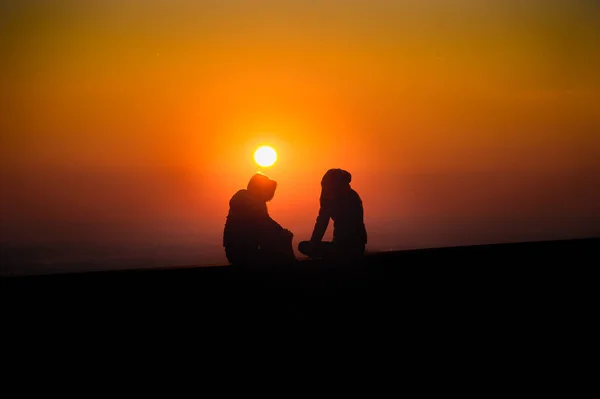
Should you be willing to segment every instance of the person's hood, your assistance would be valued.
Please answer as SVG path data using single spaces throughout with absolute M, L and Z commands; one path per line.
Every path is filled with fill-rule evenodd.
M 325 174 L 322 179 L 321 183 L 323 187 L 341 187 L 349 185 L 351 182 L 352 178 L 351 174 L 347 171 L 339 168 L 329 169 Z
M 267 211 L 266 202 L 257 197 L 253 195 L 246 189 L 239 190 L 230 200 L 229 204 L 231 212 L 235 213 L 242 212 L 244 213 L 249 212 L 253 212 L 262 213 Z
M 251 195 L 261 199 L 266 202 L 270 201 L 273 197 L 275 193 L 277 186 L 277 182 L 260 173 L 256 173 L 258 174 L 253 175 L 249 182 L 247 186 L 247 190 Z

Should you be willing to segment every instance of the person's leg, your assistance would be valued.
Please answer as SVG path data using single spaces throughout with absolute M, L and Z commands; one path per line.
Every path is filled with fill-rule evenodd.
M 328 252 L 328 259 L 345 262 L 352 261 L 359 261 L 363 258 L 365 250 L 365 245 L 361 243 L 344 243 L 334 242 L 329 251 Z
M 298 251 L 307 256 L 311 256 L 312 252 L 312 246 L 310 241 L 301 241 L 298 246 Z
M 258 259 L 258 249 L 251 246 L 241 245 L 233 245 L 225 248 L 226 256 L 231 265 L 237 265 L 235 266 L 245 265 L 249 265 L 255 263 Z
M 283 234 L 261 245 L 261 258 L 267 263 L 276 264 L 297 262 L 293 249 L 292 242 L 293 235 L 289 234 Z
M 225 251 L 226 257 L 230 264 L 234 265 L 235 264 L 240 263 L 240 257 L 238 251 L 235 250 L 235 248 L 229 247 L 225 247 Z
M 284 263 L 294 263 L 298 261 L 294 252 L 292 241 L 293 239 L 293 234 L 283 234 L 281 238 L 277 242 L 276 252 L 279 262 Z
M 298 250 L 305 255 L 311 258 L 322 258 L 327 257 L 331 251 L 333 247 L 333 242 L 324 242 L 322 241 L 318 242 L 304 241 L 299 243 Z

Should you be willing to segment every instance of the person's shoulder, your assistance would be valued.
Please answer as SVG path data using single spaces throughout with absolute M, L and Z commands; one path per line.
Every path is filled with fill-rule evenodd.
M 229 200 L 230 208 L 234 208 L 239 210 L 243 210 L 251 212 L 267 212 L 267 206 L 265 202 L 258 200 L 253 196 L 245 189 L 241 189 Z
M 231 206 L 245 202 L 248 200 L 248 194 L 246 189 L 242 189 L 238 191 L 231 197 L 231 198 L 229 202 Z
M 360 195 L 359 196 L 358 192 L 351 188 L 350 191 L 350 195 L 353 199 L 358 201 L 362 203 L 362 201 Z

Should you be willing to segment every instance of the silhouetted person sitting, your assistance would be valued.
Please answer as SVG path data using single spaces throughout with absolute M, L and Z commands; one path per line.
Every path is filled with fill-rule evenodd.
M 255 174 L 250 180 L 246 189 L 239 190 L 231 199 L 229 203 L 230 206 L 225 225 L 223 237 L 223 243 L 227 258 L 232 265 L 248 265 L 255 264 L 259 265 L 295 262 L 296 258 L 293 252 L 292 241 L 293 234 L 281 226 L 269 216 L 266 203 L 273 198 L 277 185 L 276 181 L 270 179 L 266 176 L 261 174 Z
M 367 235 L 363 217 L 363 208 L 362 201 L 357 192 L 350 187 L 351 173 L 341 169 L 330 169 L 324 175 L 321 182 L 322 187 L 319 212 L 310 241 L 304 241 L 299 244 L 299 251 L 312 258 L 316 258 L 352 260 L 363 257 L 367 240 Z M 322 239 L 329 223 L 330 218 L 334 220 L 333 242 L 323 242 Z

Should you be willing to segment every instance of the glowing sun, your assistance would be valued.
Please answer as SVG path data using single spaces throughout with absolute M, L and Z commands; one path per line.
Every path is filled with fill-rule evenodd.
M 261 146 L 255 151 L 254 155 L 254 159 L 257 164 L 263 167 L 268 167 L 273 165 L 277 159 L 277 153 L 272 147 L 268 146 Z

